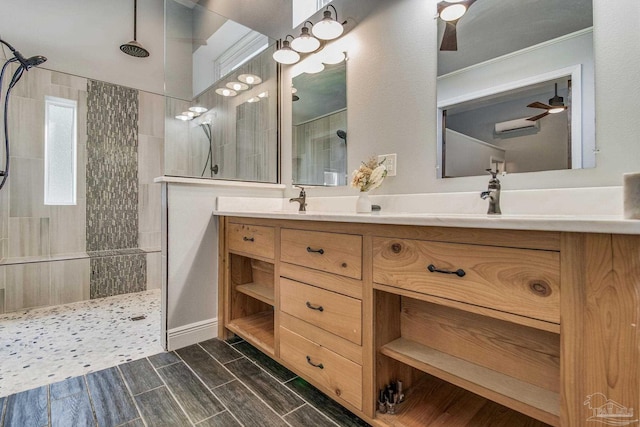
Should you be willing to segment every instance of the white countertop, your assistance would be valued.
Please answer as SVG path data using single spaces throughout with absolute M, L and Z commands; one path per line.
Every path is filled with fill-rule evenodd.
M 626 220 L 616 215 L 589 216 L 561 215 L 495 215 L 430 213 L 426 214 L 416 213 L 382 213 L 361 214 L 342 212 L 331 212 L 309 211 L 303 214 L 293 211 L 278 211 L 214 210 L 213 215 L 310 221 L 324 221 L 383 224 L 449 227 L 481 228 L 525 230 L 605 233 L 622 234 L 640 234 L 640 220 Z

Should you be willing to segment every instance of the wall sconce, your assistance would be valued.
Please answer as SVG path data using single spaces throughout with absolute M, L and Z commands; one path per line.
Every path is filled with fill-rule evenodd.
M 237 94 L 237 92 L 235 90 L 226 88 L 218 88 L 214 91 L 218 94 L 223 96 L 228 97 L 236 96 Z
M 335 7 L 330 4 L 324 12 L 324 17 L 321 21 L 314 25 L 312 29 L 313 35 L 319 39 L 324 40 L 332 40 L 339 37 L 343 33 L 344 29 L 343 24 L 337 21 L 337 11 Z M 336 19 L 334 20 L 331 15 L 331 10 L 330 12 L 329 7 L 333 8 L 336 15 Z
M 294 37 L 288 34 L 282 42 L 282 47 L 273 53 L 273 59 L 278 62 L 282 64 L 294 64 L 300 60 L 300 55 L 290 47 L 290 42 L 286 38 L 289 37 L 293 38 Z
M 298 52 L 304 53 L 308 53 L 312 52 L 316 50 L 320 47 L 320 41 L 309 33 L 309 29 L 306 25 L 306 23 L 310 23 L 313 28 L 313 23 L 310 21 L 306 21 L 304 26 L 302 27 L 300 36 L 299 36 L 291 41 L 291 48 Z
M 175 116 L 176 119 L 183 121 L 189 121 L 194 119 L 195 118 L 208 111 L 208 109 L 204 107 L 198 106 L 191 106 L 193 107 L 189 107 L 188 111 L 183 112 L 180 114 Z
M 237 92 L 240 91 L 246 90 L 250 87 L 247 84 L 239 82 L 235 82 L 231 81 L 233 82 L 228 82 L 226 85 L 227 88 L 232 89 Z

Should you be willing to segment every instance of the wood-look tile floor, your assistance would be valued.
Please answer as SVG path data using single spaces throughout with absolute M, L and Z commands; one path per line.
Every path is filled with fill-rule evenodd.
M 289 426 L 293 427 L 364 426 L 369 425 L 334 402 L 315 388 L 244 341 L 234 340 L 227 342 L 214 339 L 175 351 L 162 353 L 102 370 L 0 398 L 0 427 L 69 427 L 92 426 L 105 427 L 196 426 L 200 427 L 215 426 Z

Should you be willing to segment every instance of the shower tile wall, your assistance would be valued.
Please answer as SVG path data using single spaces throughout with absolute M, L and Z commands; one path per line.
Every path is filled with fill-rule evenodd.
M 337 136 L 336 130 L 347 128 L 347 112 L 345 110 L 294 127 L 293 136 L 293 178 L 295 183 L 320 185 L 325 184 L 325 172 L 336 172 L 338 185 L 345 185 L 347 180 L 346 147 L 343 140 Z
M 213 162 L 219 166 L 219 173 L 213 176 L 219 179 L 277 182 L 277 73 L 271 55 L 275 49 L 273 45 L 244 65 L 226 80 L 212 86 L 191 102 L 175 99 L 167 98 L 166 117 L 167 142 L 165 146 L 165 175 L 200 177 L 207 162 L 209 146 L 207 138 L 198 124 L 198 119 L 184 122 L 174 118 L 193 105 L 200 105 L 209 109 L 208 115 L 212 118 Z M 234 76 L 242 73 L 251 73 L 261 77 L 262 82 L 232 97 L 225 97 L 215 93 L 215 89 L 232 80 Z M 268 94 L 255 103 L 247 102 L 260 94 Z M 207 169 L 204 177 L 211 177 Z
M 6 186 L 0 192 L 0 313 L 14 311 L 38 306 L 53 305 L 89 299 L 91 270 L 86 244 L 97 240 L 87 238 L 87 194 L 86 185 L 87 169 L 87 79 L 39 68 L 28 71 L 12 92 L 9 111 L 9 128 L 11 143 L 11 174 Z M 140 115 L 139 153 L 134 150 L 128 161 L 139 166 L 140 174 L 133 176 L 133 187 L 138 187 L 138 195 L 132 209 L 139 220 L 136 226 L 127 225 L 127 238 L 145 251 L 136 250 L 149 259 L 146 273 L 150 288 L 159 287 L 160 231 L 159 215 L 160 185 L 152 183 L 151 175 L 161 176 L 163 140 L 164 100 L 162 96 L 140 92 L 139 111 L 132 111 L 133 116 Z M 47 95 L 78 101 L 77 201 L 76 206 L 49 206 L 44 204 L 44 100 Z M 114 165 L 117 161 L 104 157 L 101 162 Z M 139 265 L 130 277 L 136 277 L 140 270 Z M 104 121 L 104 116 L 98 116 L 96 121 Z M 139 92 L 129 90 L 137 97 Z M 138 126 L 134 121 L 134 133 Z M 133 290 L 141 288 L 138 283 Z

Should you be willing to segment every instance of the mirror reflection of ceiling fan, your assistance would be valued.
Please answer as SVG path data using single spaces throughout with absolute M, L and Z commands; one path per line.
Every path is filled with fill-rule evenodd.
M 538 115 L 526 119 L 529 121 L 536 121 L 550 114 L 554 114 L 559 113 L 565 111 L 568 107 L 564 103 L 564 98 L 559 96 L 558 95 L 558 85 L 556 82 L 555 87 L 555 95 L 550 99 L 548 104 L 540 102 L 534 102 L 526 106 L 532 108 L 544 109 L 546 111 Z
M 446 0 L 438 3 L 438 15 L 446 24 L 444 33 L 440 47 L 440 51 L 457 51 L 457 32 L 456 27 L 458 22 L 466 12 L 467 10 L 476 0 Z

